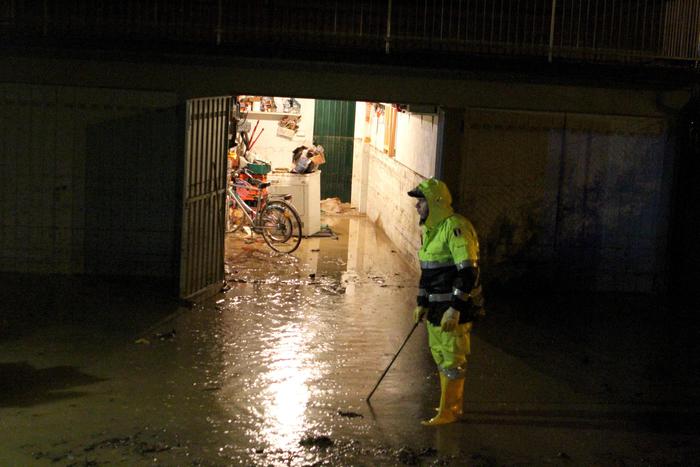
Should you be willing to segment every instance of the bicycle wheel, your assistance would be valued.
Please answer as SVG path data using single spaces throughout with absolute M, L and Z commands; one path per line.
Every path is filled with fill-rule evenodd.
M 300 217 L 294 208 L 284 201 L 269 201 L 261 214 L 261 230 L 263 237 L 266 242 L 273 250 L 284 253 L 290 253 L 296 250 L 301 242 L 302 232 L 302 226 Z
M 242 209 L 238 204 L 234 198 L 229 198 L 227 213 L 226 232 L 231 233 L 239 230 L 241 226 L 245 223 L 246 219 Z

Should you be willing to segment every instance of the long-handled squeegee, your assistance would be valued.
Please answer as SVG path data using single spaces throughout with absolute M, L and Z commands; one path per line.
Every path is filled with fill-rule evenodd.
M 411 330 L 398 350 L 382 374 L 372 390 L 366 398 L 366 402 L 369 403 L 370 399 L 377 388 L 383 379 L 398 356 L 406 344 L 417 327 L 421 323 L 419 322 L 415 323 Z

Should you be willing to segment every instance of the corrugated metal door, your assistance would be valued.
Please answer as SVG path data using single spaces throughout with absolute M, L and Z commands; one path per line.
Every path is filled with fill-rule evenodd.
M 314 125 L 314 141 L 324 147 L 325 151 L 326 163 L 321 166 L 321 198 L 337 197 L 345 202 L 349 202 L 351 196 L 352 174 L 353 141 L 354 135 L 355 101 L 323 100 L 316 100 L 315 104 Z
M 224 276 L 224 228 L 226 193 L 226 153 L 227 123 L 232 101 L 230 96 L 187 100 L 186 129 L 181 256 L 180 297 L 191 299 L 216 291 L 221 286 Z

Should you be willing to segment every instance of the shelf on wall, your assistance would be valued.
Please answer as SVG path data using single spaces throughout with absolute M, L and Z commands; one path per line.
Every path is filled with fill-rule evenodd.
M 285 116 L 301 117 L 301 114 L 288 113 L 278 112 L 269 112 L 253 111 L 244 112 L 242 113 L 247 115 L 247 118 L 262 119 L 266 118 L 271 119 L 281 118 Z

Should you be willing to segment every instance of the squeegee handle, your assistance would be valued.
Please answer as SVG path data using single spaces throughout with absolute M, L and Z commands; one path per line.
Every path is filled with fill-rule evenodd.
M 385 376 L 396 359 L 410 338 L 417 327 L 420 323 L 420 321 L 414 324 L 414 325 L 398 350 L 382 374 L 372 390 L 367 397 L 366 400 L 368 402 Z

